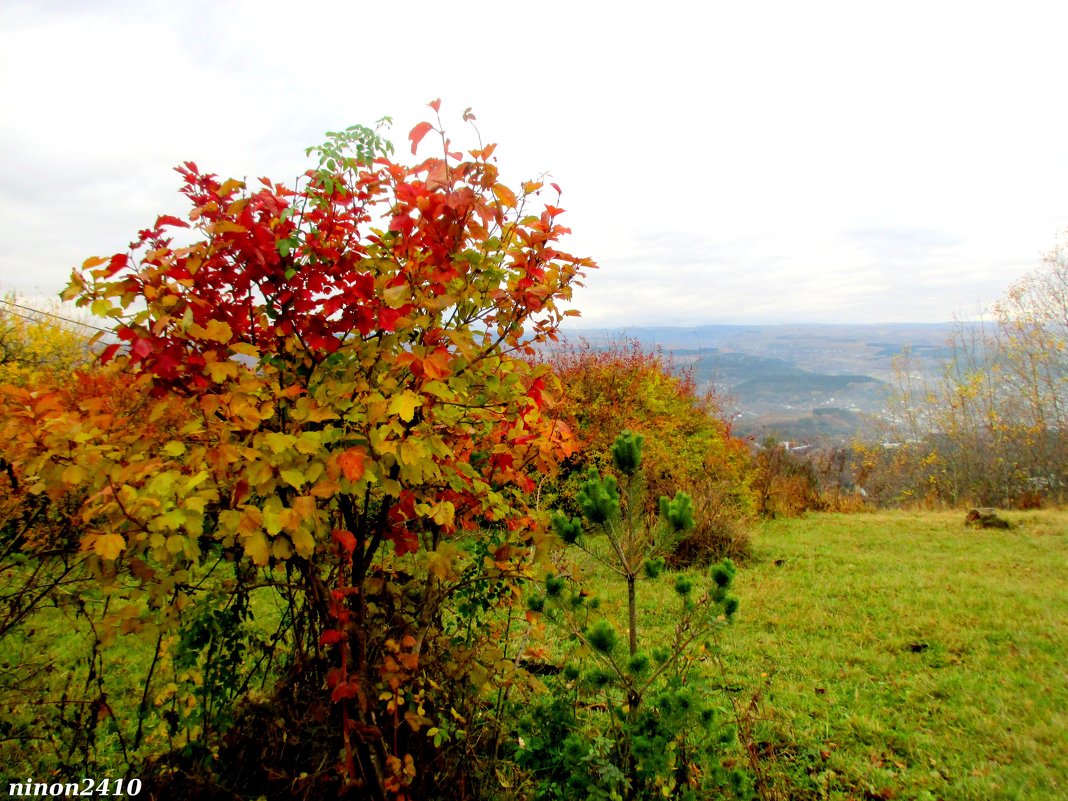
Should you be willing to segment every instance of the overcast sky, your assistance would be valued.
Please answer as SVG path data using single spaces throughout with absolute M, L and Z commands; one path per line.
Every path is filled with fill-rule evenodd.
M 187 159 L 223 176 L 291 179 L 308 167 L 303 148 L 321 142 L 325 131 L 393 115 L 392 139 L 405 157 L 407 130 L 429 114 L 426 101 L 441 97 L 443 117 L 455 139 L 472 146 L 459 115 L 473 106 L 484 139 L 497 142 L 500 165 L 512 184 L 548 171 L 561 187 L 572 235 L 565 248 L 601 264 L 575 299 L 586 327 L 652 324 L 939 321 L 973 313 L 1036 265 L 1068 223 L 1067 3 L 1060 2 L 757 2 L 555 3 L 303 1 L 297 2 L 4 0 L 0 5 L 0 289 L 30 295 L 55 295 L 86 256 L 116 253 L 160 213 L 185 213 L 173 166 Z

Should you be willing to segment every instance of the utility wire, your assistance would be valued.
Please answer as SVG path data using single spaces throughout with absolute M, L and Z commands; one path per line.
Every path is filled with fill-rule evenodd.
M 0 298 L 0 303 L 32 312 L 36 314 L 44 315 L 75 325 L 96 330 L 105 333 L 110 333 L 109 329 L 105 329 L 97 326 L 52 313 Z M 41 322 L 27 317 L 16 312 L 11 312 L 18 316 L 33 322 Z
M 91 335 L 66 328 L 59 323 L 32 317 L 28 315 L 15 311 L 9 311 L 5 313 L 15 316 L 32 323 L 47 325 L 87 341 L 91 341 L 95 335 Z

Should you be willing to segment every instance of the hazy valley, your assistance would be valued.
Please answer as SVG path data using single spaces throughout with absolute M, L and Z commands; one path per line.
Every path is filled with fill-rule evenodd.
M 670 354 L 677 367 L 691 370 L 701 389 L 712 387 L 722 398 L 738 435 L 760 438 L 767 435 L 798 441 L 843 443 L 859 433 L 874 434 L 886 410 L 887 393 L 893 376 L 895 360 L 908 350 L 912 370 L 933 373 L 951 355 L 947 343 L 955 324 L 936 324 L 879 324 L 709 325 L 697 327 L 646 327 L 568 332 L 571 339 L 584 338 L 596 347 L 626 338 L 639 340 L 646 348 L 658 347 Z

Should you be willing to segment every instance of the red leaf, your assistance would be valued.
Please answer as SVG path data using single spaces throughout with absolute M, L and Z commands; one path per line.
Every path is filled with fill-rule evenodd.
M 342 632 L 335 629 L 328 629 L 322 633 L 319 642 L 321 646 L 336 644 L 344 639 L 344 636 Z
M 342 547 L 346 554 L 351 555 L 354 551 L 356 547 L 356 541 L 353 534 L 347 530 L 337 529 L 332 532 L 333 539 Z
M 160 228 L 166 226 L 187 228 L 190 226 L 185 222 L 176 217 L 169 215 L 163 215 L 158 217 L 156 224 L 156 228 Z
M 419 143 L 426 134 L 433 129 L 431 123 L 423 121 L 412 128 L 408 137 L 412 143 L 412 154 L 415 154 Z
M 405 527 L 397 531 L 393 532 L 388 538 L 393 542 L 396 556 L 403 556 L 409 553 L 413 553 L 419 550 L 419 541 L 416 535 Z
M 344 682 L 338 684 L 334 689 L 331 696 L 333 702 L 337 702 L 346 698 L 357 697 L 359 694 L 359 685 L 355 682 Z
M 131 349 L 132 354 L 140 359 L 143 359 L 150 355 L 153 351 L 151 341 L 145 338 L 138 338 L 134 343 Z
M 491 462 L 495 469 L 508 470 L 514 468 L 514 456 L 509 453 L 495 453 L 491 458 Z
M 127 266 L 128 262 L 128 256 L 125 254 L 116 254 L 111 258 L 104 276 L 110 278 Z
M 440 97 L 428 103 L 428 106 L 432 108 L 435 112 L 439 112 L 440 106 Z
M 391 332 L 395 329 L 397 321 L 402 315 L 400 310 L 387 307 L 382 307 L 378 312 L 378 326 L 384 331 Z
M 107 364 L 114 356 L 120 347 L 120 343 L 113 343 L 105 348 L 100 355 L 100 360 L 102 364 Z

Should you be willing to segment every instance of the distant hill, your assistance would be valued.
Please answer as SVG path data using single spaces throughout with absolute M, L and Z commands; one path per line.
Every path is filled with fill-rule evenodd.
M 636 339 L 649 349 L 659 347 L 670 354 L 678 368 L 690 370 L 701 387 L 712 388 L 725 399 L 726 410 L 735 418 L 735 431 L 758 438 L 770 433 L 785 439 L 842 442 L 872 425 L 872 419 L 882 415 L 895 361 L 908 351 L 913 369 L 933 374 L 952 353 L 947 345 L 955 324 L 884 324 L 713 325 L 694 327 L 642 327 L 564 332 L 570 338 L 584 338 L 594 346 L 624 339 Z

